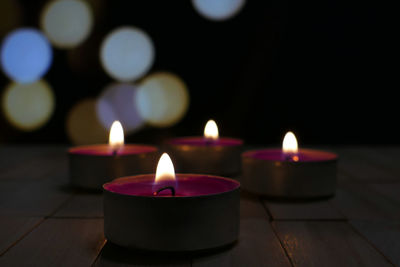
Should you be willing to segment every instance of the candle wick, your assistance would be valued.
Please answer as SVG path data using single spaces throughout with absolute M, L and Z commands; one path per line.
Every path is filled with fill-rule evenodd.
M 212 138 L 207 138 L 205 139 L 206 145 L 210 145 L 214 144 L 216 140 Z
M 116 156 L 118 151 L 119 150 L 115 149 L 112 151 L 112 155 L 115 156 Z
M 175 196 L 175 190 L 173 186 L 166 186 L 164 187 L 163 187 L 159 189 L 155 192 L 154 191 L 153 195 L 156 196 L 161 192 L 165 190 L 169 190 L 168 189 L 171 191 L 171 195 L 174 196 Z
M 285 154 L 284 157 L 285 161 L 294 162 L 295 162 L 299 161 L 299 157 L 295 154 L 289 153 L 291 154 Z

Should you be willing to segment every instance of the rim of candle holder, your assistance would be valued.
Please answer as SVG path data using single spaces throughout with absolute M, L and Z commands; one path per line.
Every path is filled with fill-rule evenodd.
M 282 150 L 282 148 L 278 147 L 266 147 L 266 148 L 247 150 L 241 154 L 241 158 L 244 159 L 250 159 L 255 161 L 264 162 L 278 163 L 285 164 L 294 164 L 292 165 L 301 164 L 313 164 L 317 163 L 320 164 L 336 162 L 339 160 L 339 155 L 333 151 L 308 148 L 299 148 L 299 151 L 314 152 L 318 152 L 326 154 L 328 154 L 333 157 L 329 159 L 318 160 L 294 161 L 282 159 L 266 159 L 258 158 L 250 154 L 267 150 Z
M 223 194 L 228 194 L 241 188 L 241 184 L 239 181 L 229 178 L 220 176 L 204 174 L 182 173 L 175 174 L 176 177 L 179 178 L 179 176 L 196 176 L 198 177 L 207 176 L 228 181 L 229 181 L 235 184 L 235 187 L 230 190 L 218 193 L 198 195 L 196 196 L 182 196 L 176 195 L 172 197 L 170 196 L 154 196 L 152 191 L 151 195 L 146 196 L 142 195 L 134 195 L 124 194 L 116 192 L 111 191 L 105 188 L 107 185 L 112 183 L 118 180 L 125 180 L 134 178 L 137 179 L 149 176 L 155 177 L 155 174 L 145 174 L 130 176 L 126 176 L 117 178 L 111 181 L 106 183 L 102 185 L 103 192 L 109 193 L 116 196 L 130 198 L 143 198 L 162 199 L 165 201 L 166 199 L 171 200 L 181 199 L 204 198 L 216 196 L 219 196 Z

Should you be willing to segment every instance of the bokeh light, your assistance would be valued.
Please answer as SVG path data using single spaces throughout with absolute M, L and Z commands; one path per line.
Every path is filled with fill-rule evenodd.
M 21 130 L 28 131 L 33 131 L 43 126 L 49 119 L 54 111 L 55 103 L 55 97 L 48 83 L 42 80 L 36 82 L 23 84 L 12 82 L 5 90 L 2 99 L 2 106 L 5 117 L 12 125 Z
M 52 57 L 52 49 L 46 37 L 38 30 L 31 28 L 20 28 L 8 34 L 5 38 L 2 45 L 0 53 L 1 53 L 1 63 L 3 70 L 8 77 L 16 82 L 25 83 L 30 83 L 39 80 L 47 71 L 51 65 Z
M 93 16 L 91 8 L 85 1 L 79 0 L 60 0 L 56 1 L 50 1 L 44 9 L 41 15 L 41 28 L 54 46 L 60 48 L 71 48 L 76 46 L 83 42 L 89 36 L 93 23 Z
M 204 17 L 211 20 L 215 20 L 219 21 L 228 19 L 236 15 L 243 7 L 245 3 L 245 0 L 192 0 L 192 4 L 197 12 Z
M 176 124 L 185 114 L 189 105 L 189 96 L 187 88 L 184 82 L 179 77 L 174 74 L 166 72 L 159 72 L 147 76 L 139 85 L 139 87 L 135 101 L 141 116 L 149 124 L 156 127 L 167 127 Z
M 122 123 L 125 133 L 128 134 L 137 130 L 144 124 L 144 120 L 140 115 L 135 101 L 137 89 L 134 85 L 125 83 L 117 83 L 107 86 L 100 96 L 97 101 L 96 109 L 97 115 L 100 121 L 105 128 L 109 129 L 114 120 L 118 120 Z
M 149 36 L 143 31 L 137 28 L 125 26 L 127 27 L 121 27 L 116 29 L 107 35 L 101 46 L 100 57 L 102 65 L 106 72 L 113 78 L 121 82 L 133 81 L 139 78 L 149 71 L 154 61 L 154 48 L 153 43 Z
M 67 116 L 67 120 L 66 124 L 67 132 L 68 136 L 72 143 L 79 145 L 87 144 L 106 143 L 108 142 L 109 129 L 104 128 L 100 122 L 97 117 L 96 110 L 96 99 L 83 99 L 74 106 L 72 108 L 69 112 Z
M 6 34 L 17 27 L 21 24 L 22 17 L 21 6 L 18 1 L 12 0 L 1 0 L 0 3 L 0 39 Z

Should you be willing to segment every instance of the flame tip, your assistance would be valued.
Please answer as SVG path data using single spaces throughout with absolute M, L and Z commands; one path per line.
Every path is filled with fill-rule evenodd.
M 206 123 L 204 130 L 204 137 L 208 139 L 217 140 L 219 137 L 219 133 L 217 125 L 215 121 L 211 119 Z

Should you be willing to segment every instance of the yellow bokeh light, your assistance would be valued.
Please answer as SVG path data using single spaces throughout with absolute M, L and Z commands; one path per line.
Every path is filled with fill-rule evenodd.
M 67 127 L 67 133 L 70 139 L 73 143 L 78 145 L 89 144 L 104 144 L 108 142 L 109 130 L 103 127 L 101 123 L 98 120 L 96 112 L 96 99 L 83 99 L 74 106 L 69 112 L 67 116 L 66 129 Z
M 32 131 L 41 127 L 48 121 L 52 114 L 55 106 L 55 100 L 54 95 L 49 85 L 45 81 L 41 80 L 33 83 L 26 83 L 22 84 L 18 83 L 12 83 L 5 89 L 2 100 L 2 106 L 4 114 L 7 119 L 12 125 L 21 130 L 28 131 Z
M 42 29 L 53 45 L 59 48 L 69 48 L 77 46 L 87 38 L 92 28 L 93 22 L 93 16 L 91 8 L 85 1 L 79 0 L 59 0 L 57 1 L 50 1 L 44 9 L 41 15 L 41 27 Z
M 149 124 L 156 127 L 167 127 L 173 125 L 183 118 L 189 106 L 189 96 L 187 88 L 184 82 L 176 75 L 166 72 L 158 72 L 160 73 L 155 73 L 148 76 L 140 83 L 135 100 L 139 113 L 144 120 Z
M 19 1 L 11 0 L 0 0 L 0 39 L 6 34 L 10 31 L 16 28 L 21 24 L 22 18 L 22 9 L 20 4 Z

